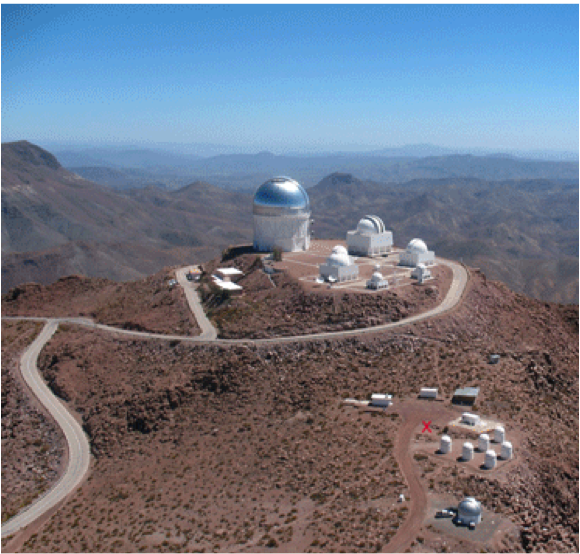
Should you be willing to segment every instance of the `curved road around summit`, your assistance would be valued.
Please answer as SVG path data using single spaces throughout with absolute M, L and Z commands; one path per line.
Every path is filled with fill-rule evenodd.
M 42 349 L 54 334 L 58 326 L 58 322 L 54 320 L 49 320 L 44 327 L 39 335 L 21 356 L 20 367 L 23 378 L 34 394 L 52 416 L 64 434 L 67 443 L 69 464 L 65 472 L 55 486 L 23 510 L 3 524 L 1 528 L 1 534 L 2 538 L 10 535 L 31 523 L 60 502 L 80 484 L 89 468 L 90 458 L 90 446 L 81 426 L 74 418 L 64 404 L 56 397 L 45 383 L 38 370 L 37 363 L 38 357 Z
M 158 334 L 120 329 L 97 323 L 87 318 L 64 317 L 60 318 L 32 317 L 2 317 L 8 320 L 34 320 L 47 322 L 42 331 L 21 357 L 20 368 L 26 382 L 32 391 L 53 417 L 65 435 L 69 456 L 69 462 L 64 474 L 55 486 L 22 511 L 2 525 L 1 534 L 2 538 L 9 536 L 31 523 L 59 503 L 79 485 L 88 470 L 90 462 L 90 446 L 82 428 L 65 406 L 50 390 L 41 377 L 36 363 L 41 350 L 50 339 L 60 323 L 76 324 L 115 333 L 148 339 L 173 340 L 198 343 L 231 345 L 240 344 L 272 344 L 331 338 L 339 338 L 374 333 L 404 326 L 439 316 L 451 310 L 460 303 L 468 278 L 468 273 L 464 266 L 456 262 L 438 259 L 438 263 L 448 266 L 453 272 L 452 283 L 443 302 L 431 310 L 391 323 L 359 329 L 264 339 L 219 339 L 215 328 L 206 316 L 194 285 L 185 278 L 186 267 L 176 271 L 176 277 L 183 289 L 190 307 L 201 329 L 201 334 L 194 337 Z M 414 492 L 412 510 L 403 526 L 407 531 L 415 526 L 421 513 L 417 512 L 420 496 L 416 487 L 416 477 L 411 467 L 402 464 L 403 472 Z M 399 438 L 398 444 L 405 442 L 408 432 Z

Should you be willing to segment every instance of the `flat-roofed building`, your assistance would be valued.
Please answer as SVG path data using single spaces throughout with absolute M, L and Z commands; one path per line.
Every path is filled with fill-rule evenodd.
M 479 393 L 479 387 L 465 387 L 463 388 L 456 389 L 452 401 L 453 404 L 466 405 L 473 405 L 475 402 Z

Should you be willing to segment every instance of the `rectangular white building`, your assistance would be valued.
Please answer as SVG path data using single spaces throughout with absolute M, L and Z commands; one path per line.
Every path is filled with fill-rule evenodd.
M 371 399 L 370 406 L 383 407 L 389 407 L 392 403 L 392 395 L 380 394 L 372 394 Z
M 342 266 L 330 264 L 321 264 L 319 268 L 321 277 L 328 281 L 342 282 L 351 280 L 355 280 L 359 278 L 359 269 L 358 265 L 354 264 L 346 266 Z

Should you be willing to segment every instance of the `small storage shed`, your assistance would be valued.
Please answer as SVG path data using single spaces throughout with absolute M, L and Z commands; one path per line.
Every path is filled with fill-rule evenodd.
M 464 388 L 460 388 L 455 391 L 452 401 L 453 404 L 466 405 L 472 406 L 475 402 L 479 393 L 479 387 L 466 387 Z
M 498 354 L 490 354 L 489 359 L 489 364 L 498 364 L 500 360 L 500 355 Z
M 480 419 L 479 415 L 467 412 L 466 412 L 462 414 L 461 419 L 461 423 L 464 424 L 468 425 L 473 426 L 479 425 L 480 421 Z
M 220 278 L 226 281 L 234 281 L 238 278 L 243 275 L 242 271 L 236 268 L 220 268 L 216 270 L 216 272 Z
M 220 289 L 229 291 L 232 294 L 241 294 L 243 290 L 243 287 L 235 283 L 217 278 L 213 279 L 214 284 L 220 288 Z
M 438 394 L 438 389 L 436 388 L 422 388 L 421 387 L 419 396 L 420 398 L 431 399 L 436 399 Z
M 371 399 L 370 406 L 381 407 L 389 407 L 392 403 L 392 395 L 382 394 L 372 394 Z

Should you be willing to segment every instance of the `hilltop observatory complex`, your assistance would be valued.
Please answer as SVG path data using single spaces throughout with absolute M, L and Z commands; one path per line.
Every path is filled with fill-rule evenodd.
M 309 198 L 303 187 L 296 181 L 288 177 L 274 177 L 261 185 L 256 191 L 253 202 L 254 236 L 254 250 L 268 252 L 277 248 L 287 252 L 306 251 L 310 245 L 310 223 L 311 211 Z

